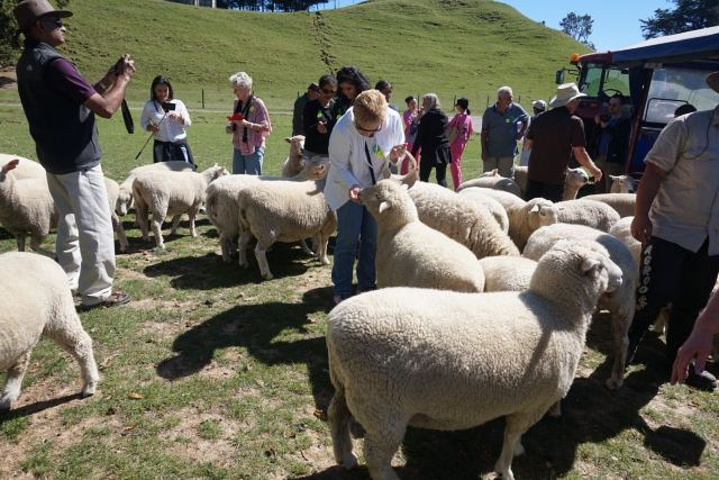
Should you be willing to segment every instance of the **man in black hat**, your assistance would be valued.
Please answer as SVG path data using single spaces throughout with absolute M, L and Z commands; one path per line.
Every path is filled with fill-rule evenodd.
M 58 227 L 56 250 L 58 261 L 67 274 L 70 286 L 80 297 L 84 307 L 120 305 L 129 302 L 129 295 L 112 289 L 115 268 L 114 239 L 106 189 L 100 164 L 101 152 L 99 148 L 95 114 L 108 119 L 119 108 L 124 98 L 127 85 L 135 71 L 134 63 L 127 54 L 121 57 L 100 82 L 94 86 L 88 83 L 72 63 L 57 52 L 56 48 L 65 42 L 65 30 L 62 19 L 72 16 L 71 11 L 54 9 L 47 0 L 23 0 L 12 10 L 25 39 L 24 49 L 17 65 L 18 91 L 36 147 L 37 157 L 47 172 L 48 185 L 58 213 Z
M 298 97 L 294 103 L 292 125 L 292 136 L 299 135 L 306 135 L 303 122 L 303 114 L 306 104 L 310 101 L 317 99 L 319 96 L 320 88 L 318 84 L 313 82 L 308 85 L 306 93 Z

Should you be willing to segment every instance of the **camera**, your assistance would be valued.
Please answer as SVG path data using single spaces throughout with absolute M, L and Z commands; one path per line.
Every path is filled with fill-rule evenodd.
M 173 111 L 176 109 L 176 105 L 173 103 L 167 102 L 163 102 L 162 104 L 162 108 L 165 113 L 170 112 L 168 111 Z

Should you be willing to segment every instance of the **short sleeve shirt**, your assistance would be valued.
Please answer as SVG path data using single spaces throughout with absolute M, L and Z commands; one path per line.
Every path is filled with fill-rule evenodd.
M 572 156 L 572 147 L 584 147 L 586 142 L 582 120 L 578 117 L 570 113 L 566 107 L 560 107 L 540 114 L 531 122 L 526 138 L 533 141 L 528 168 L 528 176 L 529 180 L 555 185 L 560 185 L 564 183 L 567 168 Z
M 520 124 L 528 122 L 528 115 L 520 105 L 511 103 L 504 113 L 499 111 L 495 105 L 487 108 L 483 115 L 482 122 L 482 132 L 485 132 L 487 137 L 488 156 L 493 157 L 513 157 L 517 152 L 517 135 L 522 127 Z
M 88 83 L 72 63 L 63 58 L 58 58 L 48 64 L 45 70 L 45 75 L 46 83 L 63 95 L 67 96 L 80 105 L 85 103 L 91 96 L 97 93 L 93 86 Z
M 665 127 L 645 159 L 645 163 L 651 163 L 667 173 L 661 184 L 650 210 L 650 216 L 653 226 L 652 234 L 694 252 L 698 251 L 705 240 L 709 238 L 709 255 L 719 255 L 719 160 L 719 106 L 713 110 L 696 112 L 678 118 Z

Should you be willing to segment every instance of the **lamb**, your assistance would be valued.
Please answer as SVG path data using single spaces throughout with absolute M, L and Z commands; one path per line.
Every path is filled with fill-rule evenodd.
M 133 204 L 132 189 L 132 185 L 136 177 L 141 173 L 147 171 L 171 171 L 175 172 L 184 171 L 194 171 L 192 164 L 184 161 L 169 161 L 167 162 L 161 162 L 140 166 L 132 169 L 125 180 L 119 185 L 119 192 L 115 208 L 116 213 L 120 216 L 125 216 Z
M 477 258 L 498 255 L 519 255 L 518 249 L 490 214 L 474 205 L 471 201 L 458 194 L 436 184 L 418 182 L 408 191 L 417 208 L 420 221 L 437 230 L 470 249 Z
M 621 218 L 626 217 L 633 216 L 635 211 L 636 199 L 636 195 L 632 193 L 605 193 L 603 194 L 598 194 L 588 195 L 582 198 L 584 200 L 589 200 L 598 201 L 606 204 L 613 208 L 620 216 Z
M 336 461 L 348 469 L 356 466 L 349 429 L 350 414 L 365 428 L 364 455 L 372 479 L 397 479 L 390 462 L 405 433 L 407 426 L 445 430 L 467 429 L 502 416 L 506 417 L 504 444 L 495 468 L 505 480 L 514 478 L 511 468 L 512 456 L 523 451 L 519 438 L 569 391 L 584 346 L 587 332 L 598 298 L 606 291 L 615 291 L 621 284 L 621 272 L 606 256 L 581 244 L 561 243 L 545 255 L 538 264 L 527 292 L 463 293 L 411 288 L 395 288 L 373 291 L 346 300 L 330 312 L 326 337 L 328 350 L 330 378 L 335 389 L 328 413 Z
M 16 169 L 21 162 L 19 159 L 13 159 L 0 168 L 0 223 L 7 231 L 15 236 L 19 252 L 25 251 L 26 236 L 31 235 L 31 248 L 35 251 L 54 258 L 54 254 L 41 248 L 42 241 L 49 234 L 50 228 L 57 223 L 57 215 L 52 197 L 49 190 L 46 177 L 17 180 L 12 172 Z
M 46 171 L 39 163 L 23 157 L 0 153 L 0 167 L 2 167 L 12 160 L 17 158 L 19 162 L 13 173 L 14 177 L 17 180 L 33 178 L 46 178 Z
M 293 177 L 299 174 L 302 170 L 305 162 L 304 157 L 304 147 L 305 137 L 302 135 L 298 135 L 291 137 L 286 137 L 285 141 L 290 144 L 290 153 L 283 163 L 281 175 L 283 177 Z
M 508 234 L 520 251 L 524 248 L 528 239 L 533 232 L 541 226 L 540 221 L 539 212 L 541 208 L 552 206 L 554 202 L 540 197 L 531 200 L 519 207 L 513 207 L 508 209 L 509 227 Z
M 116 233 L 117 233 L 119 242 L 119 249 L 121 253 L 125 253 L 127 251 L 128 241 L 122 224 L 115 210 L 115 208 L 119 195 L 119 187 L 118 183 L 108 177 L 104 177 L 113 228 Z
M 262 277 L 267 280 L 273 279 L 266 257 L 266 250 L 277 241 L 284 242 L 293 242 L 317 236 L 317 256 L 323 265 L 328 265 L 327 244 L 329 237 L 336 229 L 337 221 L 335 213 L 328 208 L 324 195 L 325 178 L 321 180 L 297 182 L 287 181 L 255 182 L 238 193 L 240 235 L 238 243 L 239 265 L 245 268 L 249 266 L 246 256 L 247 246 L 253 235 L 257 240 L 255 254 Z
M 229 264 L 232 260 L 232 252 L 236 250 L 236 240 L 240 231 L 238 212 L 239 212 L 238 195 L 241 190 L 251 183 L 262 181 L 279 180 L 291 180 L 295 181 L 318 180 L 326 175 L 328 168 L 327 162 L 319 159 L 314 159 L 305 163 L 300 173 L 291 178 L 249 175 L 239 174 L 222 177 L 213 182 L 208 186 L 206 194 L 206 212 L 212 223 L 218 229 L 223 260 Z M 301 243 L 304 252 L 312 254 L 303 239 Z
M 466 188 L 475 187 L 490 188 L 509 192 L 521 198 L 522 198 L 522 192 L 519 185 L 514 180 L 504 177 L 499 174 L 497 169 L 495 169 L 490 172 L 484 173 L 480 177 L 464 182 L 458 187 L 458 192 Z
M 533 233 L 529 240 L 523 253 L 526 258 L 537 260 L 555 244 L 561 240 L 581 241 L 594 240 L 608 250 L 611 260 L 620 267 L 623 273 L 624 283 L 622 288 L 614 292 L 608 293 L 601 297 L 599 307 L 610 311 L 611 316 L 615 355 L 611 377 L 606 381 L 607 388 L 616 389 L 622 385 L 628 345 L 628 330 L 634 316 L 636 297 L 636 290 L 639 279 L 639 268 L 628 249 L 622 242 L 610 235 L 592 228 L 581 225 L 558 224 L 541 228 Z
M 542 206 L 537 213 L 539 217 L 539 224 L 543 226 L 559 223 L 579 224 L 595 228 L 604 232 L 609 232 L 610 228 L 620 219 L 619 215 L 613 208 L 606 204 L 601 202 L 590 200 L 580 199 L 559 202 L 550 206 Z
M 472 188 L 467 188 L 458 193 L 462 196 L 468 199 L 481 209 L 488 211 L 495 219 L 503 232 L 508 233 L 509 221 L 506 210 L 501 203 L 500 203 L 492 197 L 484 194 L 484 191 L 490 191 L 490 189 Z
M 390 179 L 378 181 L 376 185 L 362 190 L 360 199 L 376 220 L 378 229 L 376 262 L 377 270 L 377 286 L 381 288 L 397 286 L 406 286 L 469 292 L 482 292 L 484 287 L 484 278 L 481 267 L 473 253 L 464 246 L 420 222 L 415 205 L 407 192 L 407 187 L 412 188 L 417 179 L 417 172 L 406 175 L 401 184 Z
M 93 353 L 92 340 L 84 330 L 76 312 L 65 272 L 57 263 L 46 257 L 29 253 L 12 252 L 0 255 L 0 270 L 3 274 L 0 278 L 0 302 L 3 306 L 3 313 L 0 317 L 0 371 L 8 371 L 0 401 L 0 410 L 8 410 L 20 394 L 21 384 L 29 363 L 32 350 L 44 334 L 74 356 L 81 368 L 83 380 L 82 397 L 93 395 L 100 378 Z
M 537 262 L 523 257 L 496 256 L 492 257 L 485 257 L 479 261 L 485 277 L 485 292 L 514 291 L 523 291 L 529 288 L 531 278 L 537 266 Z
M 200 173 L 189 171 L 180 171 L 148 170 L 140 172 L 136 177 L 133 183 L 133 196 L 135 200 L 137 219 L 142 232 L 143 240 L 149 241 L 148 222 L 148 211 L 151 210 L 153 214 L 152 228 L 158 248 L 165 248 L 162 233 L 162 224 L 168 215 L 173 216 L 171 235 L 175 233 L 182 215 L 186 212 L 189 216 L 191 236 L 196 238 L 195 218 L 205 198 L 205 192 L 209 183 L 221 176 L 229 174 L 224 167 L 215 165 Z

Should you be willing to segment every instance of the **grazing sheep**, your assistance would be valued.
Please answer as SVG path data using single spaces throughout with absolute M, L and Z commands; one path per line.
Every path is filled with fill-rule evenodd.
M 577 224 L 595 228 L 604 232 L 608 232 L 611 228 L 620 218 L 618 213 L 611 207 L 603 202 L 582 199 L 576 200 L 572 200 L 559 202 L 549 206 L 543 206 L 538 209 L 539 224 L 543 226 L 559 223 Z
M 0 223 L 7 231 L 15 236 L 19 252 L 25 251 L 26 236 L 31 235 L 31 248 L 35 251 L 54 258 L 53 253 L 41 248 L 42 241 L 49 233 L 51 227 L 57 223 L 57 216 L 53 199 L 50 193 L 46 177 L 18 180 L 14 178 L 14 172 L 21 160 L 13 159 L 0 168 Z
M 83 328 L 77 315 L 65 272 L 59 265 L 49 258 L 29 253 L 12 252 L 0 255 L 0 303 L 3 307 L 3 313 L 0 317 L 0 371 L 7 371 L 7 376 L 0 400 L 0 410 L 8 410 L 20 394 L 21 384 L 29 363 L 32 350 L 43 335 L 49 337 L 65 350 L 74 356 L 81 368 L 84 382 L 81 395 L 86 397 L 94 394 L 99 378 L 98 370 L 93 356 L 92 341 Z
M 318 180 L 326 175 L 328 168 L 327 161 L 316 158 L 304 164 L 302 170 L 295 176 L 291 178 L 238 174 L 222 177 L 213 182 L 208 186 L 206 194 L 206 213 L 211 221 L 218 231 L 223 260 L 229 264 L 232 260 L 232 252 L 236 251 L 236 241 L 240 232 L 238 195 L 241 190 L 251 183 L 262 181 L 287 180 L 297 181 Z M 313 254 L 302 239 L 301 244 L 304 251 L 309 254 Z
M 330 378 L 335 389 L 328 412 L 336 461 L 348 469 L 356 466 L 349 429 L 350 414 L 365 428 L 364 455 L 372 479 L 398 479 L 391 467 L 391 460 L 404 436 L 407 426 L 443 430 L 468 429 L 504 415 L 506 422 L 503 448 L 494 469 L 505 479 L 513 479 L 511 464 L 513 455 L 522 452 L 520 437 L 569 391 L 585 343 L 586 335 L 598 298 L 606 291 L 616 290 L 621 283 L 621 272 L 606 256 L 583 245 L 563 243 L 556 246 L 539 261 L 527 292 L 463 293 L 407 288 L 382 289 L 350 298 L 330 311 L 326 337 L 328 350 Z
M 519 206 L 508 209 L 509 227 L 508 234 L 520 251 L 524 248 L 528 239 L 534 231 L 541 226 L 539 214 L 540 209 L 544 207 L 552 206 L 554 202 L 540 197 L 531 200 Z
M 173 216 L 171 235 L 175 233 L 182 215 L 186 212 L 189 216 L 191 236 L 196 238 L 195 218 L 205 198 L 205 192 L 209 183 L 221 176 L 229 174 L 225 168 L 215 165 L 200 173 L 192 171 L 179 171 L 148 170 L 138 173 L 133 184 L 133 195 L 136 206 L 137 219 L 142 232 L 143 240 L 149 241 L 148 212 L 152 210 L 153 216 L 152 227 L 156 242 L 157 248 L 164 248 L 164 242 L 162 234 L 162 224 L 167 216 Z
M 285 141 L 290 144 L 290 151 L 289 155 L 285 160 L 282 167 L 281 176 L 286 178 L 293 177 L 301 172 L 304 166 L 304 147 L 305 137 L 301 135 L 294 136 L 285 138 Z
M 329 236 L 335 231 L 337 224 L 336 216 L 326 203 L 323 191 L 326 181 L 322 180 L 297 182 L 288 181 L 254 182 L 238 193 L 240 234 L 238 243 L 239 265 L 245 268 L 249 266 L 246 256 L 247 246 L 253 235 L 257 240 L 255 254 L 262 277 L 267 280 L 273 278 L 266 257 L 266 252 L 274 242 L 294 242 L 317 236 L 317 256 L 323 265 L 328 265 L 327 244 Z
M 630 175 L 624 174 L 618 176 L 610 175 L 611 182 L 610 193 L 635 193 L 636 191 L 638 180 Z
M 467 188 L 458 193 L 473 202 L 476 206 L 489 212 L 495 219 L 503 232 L 508 233 L 509 221 L 506 210 L 503 205 L 492 197 L 484 194 L 484 191 L 490 191 L 490 189 L 472 188 Z
M 417 208 L 420 221 L 469 248 L 477 258 L 498 255 L 519 255 L 519 251 L 489 212 L 475 206 L 473 202 L 461 195 L 438 185 L 422 182 L 418 182 L 408 191 Z
M 575 199 L 579 190 L 589 182 L 589 177 L 587 173 L 581 168 L 572 168 L 568 169 L 565 178 L 562 200 L 571 200 Z
M 133 204 L 132 189 L 132 185 L 138 174 L 147 171 L 171 171 L 175 172 L 184 171 L 194 171 L 193 165 L 184 161 L 170 161 L 166 162 L 161 162 L 140 166 L 135 168 L 130 171 L 126 179 L 119 185 L 119 192 L 115 208 L 116 213 L 120 216 L 125 216 Z
M 523 291 L 528 289 L 531 278 L 536 268 L 537 262 L 523 257 L 499 256 L 485 257 L 479 261 L 485 277 L 485 292 L 514 291 Z
M 104 177 L 107 193 L 113 228 L 118 236 L 120 250 L 121 254 L 127 252 L 128 242 L 122 223 L 115 210 L 115 208 L 119 194 L 119 186 L 117 182 L 107 177 Z
M 582 198 L 584 200 L 589 200 L 598 201 L 606 204 L 613 208 L 620 216 L 621 218 L 626 217 L 633 216 L 634 214 L 636 202 L 636 194 L 630 193 L 605 193 L 603 194 L 598 194 L 588 195 Z
M 9 162 L 14 159 L 18 159 L 19 163 L 13 172 L 14 178 L 17 180 L 33 178 L 46 178 L 46 171 L 39 163 L 23 157 L 0 153 L 0 168 L 7 164 Z
M 580 241 L 595 241 L 602 245 L 608 252 L 613 262 L 621 268 L 624 280 L 622 288 L 602 296 L 599 303 L 599 308 L 609 310 L 611 316 L 615 355 L 611 376 L 606 383 L 607 387 L 611 389 L 619 388 L 622 384 L 627 352 L 628 340 L 627 333 L 634 316 L 636 299 L 636 290 L 639 279 L 639 268 L 628 249 L 621 241 L 610 235 L 592 228 L 581 225 L 561 224 L 555 224 L 540 229 L 533 233 L 528 242 L 523 254 L 527 258 L 537 260 L 555 244 L 561 240 Z
M 499 174 L 498 169 L 495 169 L 490 172 L 486 172 L 479 177 L 462 183 L 458 188 L 458 191 L 468 188 L 473 187 L 490 188 L 509 192 L 521 198 L 522 198 L 522 192 L 519 185 L 514 180 L 504 177 Z
M 402 184 L 390 179 L 382 180 L 373 186 L 362 190 L 360 199 L 376 220 L 378 229 L 376 262 L 377 272 L 377 284 L 379 288 L 402 286 L 427 288 L 468 292 L 482 292 L 484 287 L 484 279 L 481 268 L 474 254 L 464 246 L 420 222 L 416 208 L 407 191 L 417 181 L 417 172 L 409 173 Z

